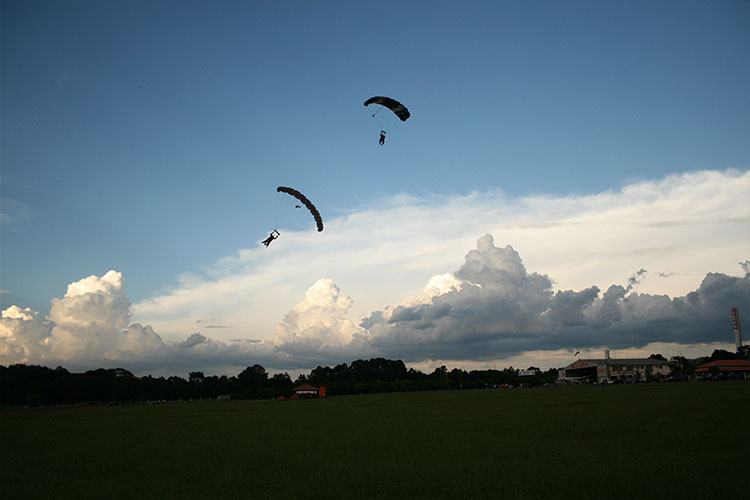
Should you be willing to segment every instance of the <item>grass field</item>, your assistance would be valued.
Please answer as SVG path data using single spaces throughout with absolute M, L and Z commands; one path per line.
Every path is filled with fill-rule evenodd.
M 747 492 L 747 472 L 750 455 L 750 381 L 535 388 L 531 390 L 478 390 L 362 395 L 303 401 L 181 402 L 162 405 L 91 406 L 3 411 L 0 421 L 0 490 L 5 498 L 87 498 L 200 499 L 267 498 L 473 498 L 531 499 L 742 498 Z

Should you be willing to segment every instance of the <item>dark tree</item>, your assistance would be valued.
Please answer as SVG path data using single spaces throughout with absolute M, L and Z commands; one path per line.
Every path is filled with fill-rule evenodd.
M 241 397 L 253 399 L 265 397 L 271 397 L 271 391 L 268 390 L 268 374 L 263 366 L 256 364 L 251 367 L 248 367 L 240 373 L 237 377 L 238 392 Z
M 741 355 L 739 356 L 735 353 L 730 352 L 722 349 L 714 350 L 710 357 L 710 361 L 722 360 L 726 360 L 741 359 Z

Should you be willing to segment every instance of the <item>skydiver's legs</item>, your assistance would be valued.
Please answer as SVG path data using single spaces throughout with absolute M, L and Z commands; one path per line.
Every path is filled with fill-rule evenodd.
M 275 228 L 270 234 L 268 238 L 262 241 L 262 244 L 266 247 L 268 247 L 273 240 L 277 239 L 280 235 L 280 234 Z

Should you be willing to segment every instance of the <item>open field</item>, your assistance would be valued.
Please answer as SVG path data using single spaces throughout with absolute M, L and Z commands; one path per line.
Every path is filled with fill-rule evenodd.
M 5 498 L 186 498 L 495 498 L 512 499 L 567 498 L 739 498 L 745 495 L 750 442 L 750 381 L 535 388 L 531 390 L 479 390 L 363 395 L 304 401 L 183 402 L 152 406 L 92 406 L 4 411 L 0 419 L 0 482 Z

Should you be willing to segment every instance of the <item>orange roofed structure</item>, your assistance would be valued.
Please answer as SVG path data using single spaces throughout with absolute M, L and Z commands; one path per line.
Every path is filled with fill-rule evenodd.
M 293 389 L 294 394 L 291 399 L 301 399 L 322 398 L 326 398 L 326 386 L 316 387 L 309 384 L 304 384 Z
M 718 360 L 703 364 L 695 368 L 696 375 L 707 375 L 713 370 L 711 368 L 718 369 L 720 376 L 724 378 L 750 378 L 750 362 L 745 360 L 733 360 Z

